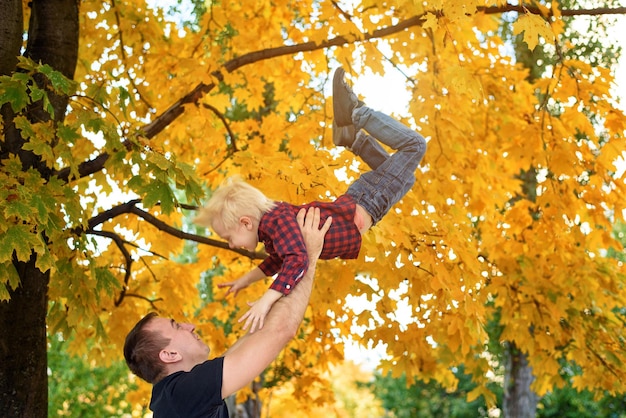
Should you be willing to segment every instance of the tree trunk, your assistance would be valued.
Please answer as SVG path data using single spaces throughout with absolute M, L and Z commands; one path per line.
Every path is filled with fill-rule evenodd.
M 28 263 L 14 262 L 21 280 L 20 286 L 12 292 L 10 301 L 0 303 L 0 358 L 2 359 L 0 369 L 0 409 L 4 417 L 26 417 L 30 418 L 47 417 L 47 352 L 46 329 L 47 295 L 49 274 L 40 272 L 35 266 L 36 256 L 34 253 Z
M 22 0 L 0 0 L 0 75 L 8 75 L 14 70 L 22 43 L 21 35 L 23 31 L 23 25 Z
M 503 415 L 506 418 L 532 418 L 536 416 L 536 411 L 539 397 L 529 388 L 534 378 L 531 368 L 528 363 L 526 355 L 520 352 L 513 343 L 509 343 L 505 349 L 505 376 L 504 380 Z
M 46 319 L 48 299 L 49 272 L 41 272 L 36 267 L 37 254 L 33 253 L 28 263 L 13 260 L 20 279 L 19 287 L 10 291 L 10 301 L 0 303 L 0 412 L 3 417 L 13 417 L 44 418 L 48 416 L 47 356 Z M 73 78 L 76 66 L 78 52 L 79 22 L 78 0 L 35 0 L 29 3 L 31 11 L 25 55 L 34 61 L 47 64 L 69 78 Z M 22 0 L 0 0 L 0 60 L 2 73 L 8 75 L 14 71 L 22 41 Z M 22 149 L 23 141 L 13 122 L 14 115 L 8 106 L 3 106 L 2 115 L 4 124 L 3 139 L 0 143 L 0 159 L 16 154 L 20 159 L 24 169 L 35 168 L 45 180 L 49 180 L 51 170 L 33 153 Z M 64 120 L 68 97 L 49 94 L 50 101 L 54 108 L 54 121 L 59 122 Z M 26 116 L 33 122 L 50 120 L 50 115 L 42 108 L 41 103 L 34 103 Z

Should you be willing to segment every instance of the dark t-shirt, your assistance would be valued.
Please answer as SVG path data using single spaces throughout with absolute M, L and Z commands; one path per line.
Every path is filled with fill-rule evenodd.
M 168 376 L 153 386 L 150 408 L 153 412 L 154 418 L 229 418 L 227 407 L 221 396 L 222 386 L 223 364 L 224 358 L 220 357 L 195 366 L 190 372 L 177 372 Z

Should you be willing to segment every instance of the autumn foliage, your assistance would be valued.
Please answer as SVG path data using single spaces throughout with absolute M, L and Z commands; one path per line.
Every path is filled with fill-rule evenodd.
M 0 300 L 20 283 L 11 255 L 26 261 L 34 248 L 40 270 L 50 269 L 48 332 L 77 333 L 75 352 L 91 347 L 90 356 L 100 363 L 119 358 L 125 333 L 149 310 L 195 323 L 217 356 L 242 334 L 236 317 L 268 287 L 260 283 L 225 301 L 214 284 L 236 278 L 258 263 L 263 251 L 243 254 L 215 244 L 216 236 L 188 225 L 195 209 L 226 176 L 240 175 L 275 199 L 298 203 L 338 197 L 366 167 L 349 152 L 334 147 L 331 138 L 332 102 L 329 94 L 332 71 L 341 64 L 350 74 L 356 92 L 366 95 L 371 86 L 358 76 L 368 72 L 402 77 L 410 98 L 403 121 L 428 138 L 428 149 L 411 192 L 367 235 L 358 261 L 320 261 L 309 312 L 298 336 L 263 378 L 273 383 L 291 380 L 295 399 L 308 406 L 331 400 L 329 393 L 306 391 L 307 384 L 323 379 L 330 364 L 343 360 L 343 337 L 351 336 L 365 345 L 387 344 L 381 370 L 455 386 L 452 365 L 464 364 L 479 386 L 470 396 L 492 398 L 484 383 L 498 366 L 486 354 L 486 323 L 499 313 L 503 341 L 511 341 L 527 355 L 536 377 L 533 388 L 540 395 L 563 382 L 559 374 L 562 359 L 577 363 L 584 372 L 574 380 L 575 387 L 623 393 L 626 383 L 623 308 L 625 304 L 623 265 L 605 256 L 608 247 L 622 249 L 611 233 L 613 222 L 624 220 L 626 185 L 615 161 L 624 162 L 626 118 L 611 95 L 612 71 L 577 60 L 560 59 L 536 80 L 507 53 L 508 47 L 499 30 L 504 9 L 517 10 L 512 29 L 532 48 L 545 45 L 556 55 L 576 45 L 564 43 L 560 10 L 537 4 L 524 8 L 475 1 L 413 2 L 318 2 L 211 2 L 199 21 L 186 31 L 141 1 L 81 1 L 79 62 L 74 81 L 65 80 L 51 69 L 22 59 L 19 72 L 0 78 L 0 100 L 13 106 L 17 125 L 31 150 L 46 161 L 54 176 L 46 183 L 11 156 L 0 162 Z M 42 91 L 25 89 L 29 78 L 43 72 L 50 87 L 71 96 L 64 123 L 31 123 L 22 115 Z M 357 313 L 344 302 L 349 294 L 370 302 L 376 308 Z M 149 388 L 145 385 L 127 398 L 139 406 L 147 404 Z M 196 242 L 193 259 L 182 264 L 178 257 L 189 242 Z M 402 304 L 410 306 L 411 317 L 396 314 Z M 400 92 L 388 91 L 390 101 Z

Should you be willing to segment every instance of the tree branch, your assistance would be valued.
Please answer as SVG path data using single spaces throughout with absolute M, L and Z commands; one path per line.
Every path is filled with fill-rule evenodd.
M 123 61 L 126 61 L 127 57 L 125 46 L 124 38 L 122 29 L 122 25 L 120 15 L 117 4 L 116 5 L 116 0 L 112 0 L 113 8 L 118 30 L 117 34 L 119 41 L 119 47 L 118 49 L 121 55 Z M 125 73 L 129 81 L 133 87 L 137 92 L 141 101 L 149 108 L 153 108 L 153 106 L 147 101 L 145 97 L 141 92 L 138 87 L 133 76 L 131 75 L 128 67 L 125 67 Z
M 222 122 L 229 135 L 230 141 L 228 154 L 231 155 L 239 150 L 238 149 L 235 139 L 235 137 L 225 116 L 215 107 L 209 104 L 203 103 L 203 107 L 213 112 Z
M 339 36 L 329 40 L 318 43 L 312 41 L 299 44 L 270 48 L 241 55 L 228 61 L 223 65 L 223 69 L 230 73 L 246 65 L 259 61 L 302 52 L 309 52 L 336 46 L 340 46 L 354 42 L 353 38 Z M 184 105 L 191 103 L 196 103 L 217 85 L 214 83 L 199 83 L 192 91 L 173 104 L 152 122 L 143 128 L 141 135 L 148 139 L 152 138 L 163 130 L 184 113 Z M 360 41 L 366 41 L 381 38 L 398 33 L 412 27 L 421 26 L 425 21 L 426 13 L 406 19 L 396 24 L 367 33 L 361 34 Z M 535 6 L 507 4 L 503 6 L 491 7 L 478 7 L 476 11 L 488 14 L 498 14 L 510 12 L 528 13 L 542 15 L 541 10 Z M 626 14 L 626 6 L 617 8 L 599 8 L 593 9 L 561 10 L 561 15 L 565 16 L 621 14 Z M 81 163 L 78 169 L 80 178 L 84 177 L 102 170 L 109 157 L 108 153 L 103 153 L 92 160 Z M 69 181 L 70 168 L 65 168 L 55 173 L 62 180 Z M 223 77 L 221 71 L 216 71 L 211 74 L 221 81 Z M 438 16 L 442 16 L 440 11 L 430 11 Z
M 477 10 L 486 14 L 499 14 L 507 12 L 518 12 L 523 14 L 528 13 L 542 15 L 542 13 L 538 7 L 523 4 L 517 5 L 508 4 L 503 6 L 477 7 Z M 626 14 L 626 7 L 620 7 L 616 8 L 605 8 L 583 9 L 564 9 L 560 11 L 561 16 L 567 17 L 587 15 L 592 16 L 616 14 Z
M 229 250 L 252 259 L 263 259 L 267 257 L 267 253 L 249 251 L 241 249 L 231 249 L 226 242 L 211 239 L 204 236 L 188 233 L 175 228 L 157 218 L 153 215 L 137 207 L 141 200 L 135 199 L 122 204 L 101 213 L 90 219 L 88 223 L 88 229 L 84 233 L 105 237 L 111 239 L 116 245 L 122 254 L 125 261 L 124 284 L 117 299 L 113 302 L 115 306 L 120 306 L 126 296 L 133 296 L 142 298 L 150 302 L 154 308 L 154 302 L 144 297 L 127 293 L 130 281 L 132 264 L 134 261 L 130 253 L 125 246 L 133 244 L 124 240 L 115 232 L 94 230 L 93 228 L 105 222 L 123 214 L 133 214 L 141 218 L 158 229 L 175 237 Z M 74 233 L 79 234 L 81 231 L 75 229 Z
M 157 311 L 160 311 L 156 305 L 156 302 L 162 301 L 164 299 L 162 298 L 150 299 L 142 295 L 137 294 L 133 293 L 127 293 L 126 292 L 125 297 L 132 297 L 144 300 L 148 302 L 152 307 L 154 309 Z M 117 301 L 115 306 L 119 306 L 120 303 L 121 305 L 122 299 L 120 299 L 118 305 Z
M 124 284 L 118 298 L 114 303 L 116 307 L 121 303 L 128 288 L 128 284 L 131 276 L 131 271 L 133 260 L 129 251 L 126 249 L 124 240 L 117 234 L 112 232 L 106 231 L 92 231 L 87 232 L 94 235 L 102 236 L 111 239 L 116 245 L 122 254 L 125 261 Z
M 133 214 L 141 218 L 155 227 L 159 230 L 178 238 L 232 251 L 236 253 L 252 259 L 263 259 L 267 257 L 267 254 L 263 252 L 258 252 L 241 249 L 231 249 L 226 242 L 215 240 L 207 237 L 189 233 L 175 228 L 151 214 L 137 207 L 141 200 L 135 199 L 119 205 L 101 213 L 90 219 L 88 223 L 88 230 L 91 234 L 96 226 L 123 214 Z M 79 234 L 82 232 L 77 230 L 75 233 Z
M 172 105 L 152 122 L 144 126 L 139 135 L 148 139 L 152 138 L 162 131 L 181 115 L 184 113 L 184 105 L 196 102 L 215 87 L 215 83 L 208 84 L 200 83 L 189 93 Z M 80 179 L 100 171 L 103 169 L 106 162 L 110 156 L 108 153 L 104 152 L 93 159 L 79 164 L 78 171 Z M 54 173 L 58 178 L 65 181 L 69 181 L 70 167 L 59 170 Z M 129 141 L 121 143 L 128 149 Z M 221 78 L 221 74 L 213 74 Z

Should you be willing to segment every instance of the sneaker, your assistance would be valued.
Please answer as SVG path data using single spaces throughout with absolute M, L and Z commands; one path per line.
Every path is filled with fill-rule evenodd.
M 347 148 L 351 148 L 354 142 L 356 137 L 356 133 L 354 125 L 342 126 L 338 126 L 334 120 L 332 125 L 333 139 L 333 143 L 337 146 L 342 146 Z
M 355 107 L 359 107 L 363 105 L 363 102 L 359 101 L 358 98 L 349 85 L 344 80 L 345 71 L 340 67 L 335 72 L 333 78 L 333 104 L 334 120 L 338 127 L 343 127 L 348 126 L 353 124 L 352 119 L 352 112 Z

